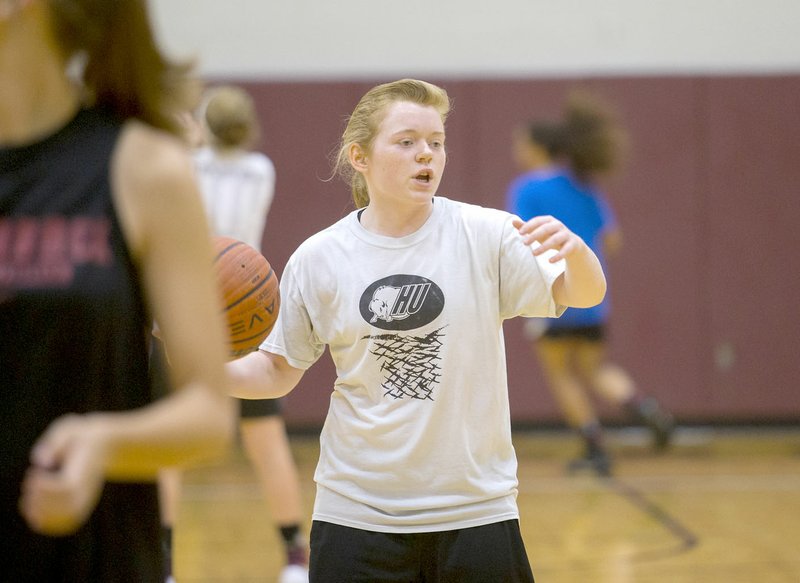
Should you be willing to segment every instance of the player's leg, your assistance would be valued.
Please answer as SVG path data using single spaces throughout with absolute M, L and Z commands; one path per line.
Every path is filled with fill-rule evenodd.
M 159 500 L 161 516 L 162 532 L 162 542 L 165 558 L 165 582 L 174 583 L 173 558 L 173 539 L 174 527 L 177 522 L 177 515 L 180 502 L 180 496 L 182 484 L 182 472 L 177 468 L 166 468 L 159 471 L 158 482 Z
M 576 339 L 575 350 L 575 363 L 576 369 L 588 387 L 604 400 L 622 407 L 636 395 L 636 388 L 632 377 L 620 366 L 608 360 L 606 343 L 599 330 L 594 336 L 588 332 L 584 337 Z
M 162 545 L 164 557 L 164 582 L 169 583 L 174 583 L 173 562 L 173 537 L 180 501 L 180 493 L 182 481 L 181 472 L 178 468 L 166 468 L 159 471 L 158 482 L 158 491 L 161 523 L 162 527 Z M 158 335 L 157 326 L 154 322 L 153 334 L 150 338 L 149 371 L 154 399 L 162 398 L 171 392 L 171 386 L 169 380 L 169 361 L 165 347 Z
M 307 541 L 303 533 L 304 520 L 301 488 L 297 469 L 290 447 L 278 400 L 242 400 L 240 428 L 243 448 L 256 473 L 273 520 L 279 531 L 286 553 L 286 566 L 281 575 L 280 583 L 306 582 L 308 558 Z
M 571 362 L 573 346 L 572 340 L 565 338 L 542 338 L 535 345 L 542 371 L 564 416 L 567 423 L 572 427 L 578 428 L 597 420 L 591 403 L 578 376 L 573 371 Z
M 585 446 L 585 454 L 570 464 L 570 470 L 591 469 L 602 475 L 607 475 L 610 471 L 610 459 L 603 445 L 602 429 L 593 407 L 589 396 L 579 377 L 573 369 L 572 359 L 575 346 L 574 340 L 568 336 L 548 333 L 535 343 L 535 350 L 548 385 L 568 425 L 579 432 Z
M 584 338 L 576 352 L 576 365 L 589 386 L 602 398 L 622 408 L 638 422 L 643 423 L 652 431 L 654 448 L 661 451 L 668 446 L 674 427 L 674 422 L 671 415 L 661 407 L 653 397 L 644 396 L 639 392 L 631 375 L 622 367 L 608 360 L 606 344 L 601 334 L 600 336 Z

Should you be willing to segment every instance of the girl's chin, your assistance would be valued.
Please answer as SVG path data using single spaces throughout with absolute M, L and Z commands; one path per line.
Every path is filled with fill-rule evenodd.
M 434 196 L 437 191 L 438 185 L 432 184 L 428 185 L 423 183 L 414 185 L 411 190 L 411 195 L 414 197 L 426 198 L 424 197 L 430 198 Z

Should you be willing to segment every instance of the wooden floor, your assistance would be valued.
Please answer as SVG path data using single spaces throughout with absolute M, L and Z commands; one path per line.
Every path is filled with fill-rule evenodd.
M 615 475 L 607 480 L 587 475 L 566 475 L 564 465 L 577 451 L 578 444 L 570 434 L 559 432 L 516 432 L 514 439 L 519 459 L 521 528 L 538 583 L 800 583 L 800 429 L 694 429 L 680 429 L 673 450 L 658 456 L 649 453 L 645 435 L 635 430 L 610 431 L 608 440 L 616 459 Z M 176 530 L 175 569 L 178 583 L 275 582 L 281 565 L 280 545 L 252 472 L 240 452 L 235 451 L 219 465 L 188 472 Z M 312 477 L 318 451 L 316 436 L 292 436 L 292 445 L 304 485 L 304 500 L 310 511 L 314 495 Z

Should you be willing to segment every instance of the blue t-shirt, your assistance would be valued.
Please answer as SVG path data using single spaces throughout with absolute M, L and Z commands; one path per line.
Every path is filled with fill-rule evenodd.
M 603 233 L 615 225 L 615 218 L 603 195 L 589 185 L 580 181 L 563 168 L 551 168 L 526 173 L 513 180 L 507 192 L 507 210 L 525 220 L 542 215 L 554 216 L 585 241 L 596 254 L 605 268 L 602 241 Z M 560 318 L 547 321 L 549 327 L 560 329 L 600 325 L 606 322 L 609 311 L 608 293 L 603 302 L 591 308 L 568 308 Z

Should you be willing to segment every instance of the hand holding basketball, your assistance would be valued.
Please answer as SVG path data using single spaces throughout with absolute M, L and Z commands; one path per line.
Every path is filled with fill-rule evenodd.
M 214 265 L 217 274 L 223 300 L 223 309 L 226 317 L 230 342 L 230 356 L 237 358 L 257 349 L 272 329 L 277 318 L 280 302 L 278 277 L 265 257 L 251 246 L 241 241 L 227 237 L 217 236 L 212 240 L 215 254 Z

